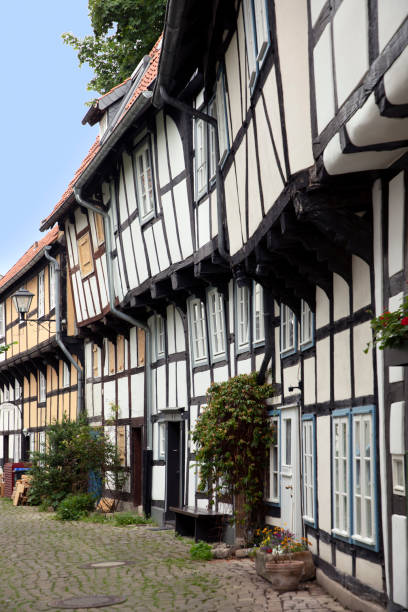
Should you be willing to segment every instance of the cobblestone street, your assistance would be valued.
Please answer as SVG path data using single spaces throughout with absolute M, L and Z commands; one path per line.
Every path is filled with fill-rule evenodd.
M 117 527 L 79 522 L 59 522 L 29 507 L 13 507 L 8 501 L 0 500 L 0 611 L 60 610 L 54 601 L 88 595 L 114 595 L 125 602 L 97 609 L 128 612 L 162 610 L 242 612 L 246 611 L 329 610 L 340 612 L 345 609 L 312 582 L 298 592 L 278 596 L 266 581 L 256 575 L 253 562 L 249 560 L 200 562 L 191 561 L 189 557 L 189 541 L 174 538 L 174 531 L 155 531 L 148 527 Z M 119 567 L 91 569 L 80 567 L 86 564 L 106 561 L 125 561 L 130 563 Z

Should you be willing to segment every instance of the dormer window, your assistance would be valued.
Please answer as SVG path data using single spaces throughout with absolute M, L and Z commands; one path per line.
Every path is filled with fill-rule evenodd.
M 108 112 L 106 111 L 102 116 L 99 122 L 99 134 L 100 138 L 102 138 L 107 129 L 108 125 Z

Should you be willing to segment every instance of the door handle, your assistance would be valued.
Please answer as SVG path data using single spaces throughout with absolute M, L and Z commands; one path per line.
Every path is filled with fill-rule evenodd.
M 293 486 L 291 485 L 287 485 L 289 486 L 285 486 L 285 489 L 293 489 Z

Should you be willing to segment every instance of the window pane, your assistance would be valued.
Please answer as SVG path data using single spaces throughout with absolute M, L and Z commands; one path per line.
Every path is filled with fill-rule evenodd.
M 291 465 L 291 429 L 292 423 L 290 419 L 285 419 L 285 464 L 287 465 Z

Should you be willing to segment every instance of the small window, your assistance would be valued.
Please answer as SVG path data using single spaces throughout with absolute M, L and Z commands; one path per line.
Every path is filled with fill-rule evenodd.
M 252 91 L 255 84 L 257 76 L 264 60 L 270 43 L 267 6 L 266 5 L 266 0 L 243 0 L 243 6 L 245 27 L 245 31 L 249 77 L 249 86 Z
M 197 119 L 195 123 L 195 162 L 196 184 L 196 200 L 207 190 L 208 176 L 207 144 L 207 124 L 201 119 Z
M 349 431 L 349 420 L 348 416 L 339 417 L 333 418 L 333 510 L 334 514 L 333 521 L 333 531 L 338 534 L 344 536 L 349 536 L 349 445 L 348 441 Z
M 303 476 L 303 519 L 314 524 L 315 520 L 315 445 L 314 440 L 315 436 L 314 431 L 314 418 L 303 420 L 302 424 Z
M 166 441 L 166 424 L 164 423 L 159 423 L 158 426 L 158 451 L 159 459 L 165 459 Z
M 165 323 L 163 317 L 157 314 L 156 319 L 156 342 L 157 358 L 164 357 L 165 353 Z
M 104 220 L 102 215 L 94 212 L 94 216 L 96 233 L 97 242 L 98 246 L 99 246 L 104 243 L 105 238 L 104 227 Z
M 368 544 L 374 544 L 374 484 L 372 442 L 372 418 L 371 414 L 362 414 L 360 415 L 353 415 L 353 499 L 354 506 L 353 511 L 354 518 L 353 531 L 353 539 L 358 539 Z
M 271 445 L 269 453 L 269 484 L 269 488 L 267 496 L 268 500 L 274 503 L 280 503 L 280 479 L 279 477 L 280 473 L 279 450 L 279 417 L 276 416 L 271 419 L 271 424 L 274 430 L 274 443 Z
M 55 306 L 55 271 L 54 264 L 50 262 L 49 267 L 49 307 L 51 311 Z
M 63 388 L 66 388 L 70 386 L 70 366 L 64 360 L 63 365 Z
M 5 313 L 4 302 L 2 303 L 0 303 L 0 338 L 4 338 L 5 336 Z
M 264 342 L 265 338 L 264 315 L 263 293 L 263 289 L 261 285 L 257 283 L 254 284 L 253 303 L 253 332 L 254 344 Z
M 237 346 L 238 350 L 246 348 L 249 346 L 249 288 L 246 286 L 237 286 L 236 294 L 237 298 Z
M 300 332 L 300 345 L 301 349 L 309 348 L 313 343 L 313 332 L 314 320 L 313 314 L 310 308 L 306 302 L 302 298 L 301 303 L 301 309 Z
M 195 299 L 190 302 L 190 313 L 191 333 L 193 353 L 195 363 L 199 363 L 207 360 L 207 344 L 206 325 L 204 304 L 199 299 Z
M 283 421 L 284 448 L 284 463 L 287 467 L 292 465 L 292 418 L 284 418 Z
M 209 178 L 210 182 L 214 180 L 216 176 L 217 165 L 216 148 L 216 132 L 214 126 L 209 126 L 209 131 L 208 135 L 209 141 Z M 208 106 L 208 114 L 213 117 L 217 119 L 217 106 L 216 99 L 214 98 Z
M 405 482 L 405 476 L 404 455 L 392 455 L 392 467 L 393 489 L 393 494 L 400 495 L 404 496 L 406 491 Z
M 137 192 L 139 208 L 139 212 L 141 221 L 145 221 L 151 218 L 154 213 L 154 197 L 153 174 L 150 149 L 148 142 L 146 140 L 145 144 L 138 148 L 135 154 L 135 162 L 136 174 Z
M 225 355 L 225 334 L 224 313 L 223 296 L 215 289 L 208 292 L 209 325 L 210 341 L 212 358 L 216 358 Z
M 281 323 L 280 327 L 281 331 L 281 356 L 285 356 L 296 351 L 296 347 L 295 325 L 296 321 L 295 316 L 292 310 L 286 305 L 282 304 L 281 307 Z
M 38 316 L 39 318 L 44 316 L 45 312 L 45 303 L 44 280 L 44 270 L 43 270 L 39 273 L 38 278 Z
M 229 145 L 227 104 L 226 100 L 227 96 L 225 85 L 225 79 L 224 72 L 221 71 L 217 82 L 216 97 L 217 103 L 216 108 L 217 112 L 218 132 L 219 141 L 220 163 L 222 164 L 229 150 Z
M 94 268 L 89 237 L 89 233 L 85 233 L 82 237 L 78 239 L 78 248 L 80 265 L 81 273 L 82 277 L 86 277 L 93 272 Z
M 46 401 L 46 379 L 45 375 L 41 372 L 39 373 L 38 386 L 39 384 L 38 399 L 41 404 L 42 403 Z

